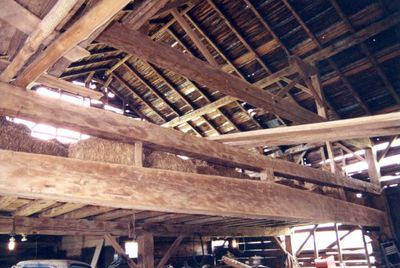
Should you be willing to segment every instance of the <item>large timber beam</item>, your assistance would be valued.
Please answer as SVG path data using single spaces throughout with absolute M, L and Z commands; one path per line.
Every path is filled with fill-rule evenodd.
M 8 234 L 14 231 L 16 234 L 29 234 L 52 235 L 103 235 L 107 233 L 118 236 L 129 236 L 129 224 L 121 222 L 102 221 L 84 220 L 55 219 L 43 218 L 19 217 L 0 217 L 0 234 Z
M 334 141 L 383 136 L 388 136 L 400 134 L 400 112 L 364 117 L 326 122 L 268 129 L 251 131 L 239 133 L 222 135 L 215 137 L 209 137 L 208 139 L 225 143 L 231 145 L 246 147 L 267 146 L 290 145 L 305 143 L 311 143 L 327 141 Z
M 72 159 L 68 158 L 0 150 L 0 195 L 27 198 L 79 203 L 119 208 L 206 215 L 260 219 L 287 220 L 319 222 L 335 222 L 371 226 L 379 226 L 383 224 L 385 214 L 378 210 L 277 184 L 258 181 L 164 170 L 138 167 Z
M 256 107 L 262 108 L 270 112 L 297 123 L 317 122 L 324 121 L 321 117 L 283 98 L 277 97 L 270 93 L 262 90 L 255 86 L 239 78 L 225 72 L 197 58 L 186 55 L 175 49 L 160 43 L 155 42 L 145 35 L 137 31 L 132 30 L 125 26 L 119 23 L 114 23 L 99 36 L 98 40 L 116 48 L 127 52 L 137 57 L 152 63 L 162 68 L 167 69 L 183 76 L 189 79 L 230 96 L 243 100 Z M 120 32 L 125 32 L 126 34 L 121 36 Z
M 143 229 L 152 233 L 157 236 L 157 235 L 164 236 L 177 236 L 182 235 L 191 237 L 194 234 L 200 234 L 206 236 L 221 236 L 244 237 L 254 237 L 277 236 L 286 235 L 290 234 L 290 226 L 268 227 L 245 227 L 241 226 L 237 227 L 219 226 L 196 225 L 190 224 L 147 224 L 142 227 Z
M 107 111 L 94 108 L 81 107 L 70 103 L 63 103 L 61 108 L 59 101 L 41 96 L 33 92 L 27 92 L 20 88 L 4 83 L 0 83 L 0 114 L 31 120 L 82 132 L 86 134 L 133 144 L 139 140 L 148 147 L 194 157 L 215 163 L 257 171 L 261 171 L 267 168 L 271 169 L 278 175 L 285 177 L 295 178 L 319 184 L 341 187 L 352 190 L 379 193 L 380 189 L 375 185 L 357 180 L 351 179 L 320 170 L 298 165 L 287 161 L 272 159 L 259 155 L 250 154 L 245 150 L 200 138 L 171 129 L 158 126 L 153 124 L 135 120 Z

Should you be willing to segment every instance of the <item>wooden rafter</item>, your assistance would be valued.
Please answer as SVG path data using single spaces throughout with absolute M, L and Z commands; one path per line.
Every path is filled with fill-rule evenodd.
M 174 49 L 155 42 L 139 32 L 131 30 L 123 25 L 117 23 L 105 30 L 99 38 L 100 41 L 110 44 L 112 46 L 128 52 L 140 58 L 153 63 L 160 67 L 170 70 L 208 87 L 219 91 L 226 94 L 246 101 L 256 107 L 263 108 L 284 118 L 301 123 L 322 121 L 322 118 L 307 110 L 298 106 L 284 99 L 274 97 L 271 93 L 263 91 L 256 87 L 242 80 L 204 62 L 195 58 L 189 57 Z M 125 31 L 130 34 L 128 39 L 122 39 L 119 35 L 120 31 Z M 286 108 L 291 106 L 291 110 Z
M 343 73 L 340 69 L 338 65 L 332 59 L 328 57 L 327 59 L 329 63 L 339 75 L 344 84 L 349 90 L 354 97 L 358 102 L 362 108 L 366 111 L 367 114 L 370 114 L 370 112 L 366 102 L 365 102 L 353 87 L 348 79 Z M 321 43 L 317 38 L 315 35 L 309 28 L 299 14 L 293 7 L 289 2 L 288 0 L 282 0 L 287 8 L 288 8 L 293 15 L 307 34 L 316 45 L 317 45 L 320 51 L 323 47 Z
M 381 21 L 375 23 L 355 33 L 356 39 L 347 37 L 305 58 L 304 61 L 310 63 L 323 60 L 334 55 L 371 37 L 391 27 L 400 21 L 400 14 L 396 13 Z M 202 115 L 213 111 L 217 108 L 222 107 L 234 101 L 234 98 L 227 96 L 184 115 L 184 119 L 177 118 L 166 123 L 165 126 L 175 126 Z M 266 87 L 282 79 L 295 73 L 296 69 L 289 66 L 271 75 L 256 82 L 255 85 L 262 88 Z M 393 55 L 394 58 L 397 55 Z
M 384 83 L 387 89 L 398 105 L 400 103 L 400 99 L 399 95 L 396 91 L 386 75 L 383 70 L 379 65 L 379 64 L 376 59 L 372 54 L 370 50 L 365 44 L 364 42 L 361 42 L 360 45 L 362 51 L 367 57 L 367 58 L 371 63 L 373 67 L 376 71 L 377 73 Z M 336 0 L 330 0 L 331 3 L 335 9 L 350 31 L 353 36 L 356 32 L 352 24 L 339 5 Z

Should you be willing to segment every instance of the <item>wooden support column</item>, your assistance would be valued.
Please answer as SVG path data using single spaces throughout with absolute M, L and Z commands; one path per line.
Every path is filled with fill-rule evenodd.
M 148 232 L 140 232 L 137 238 L 138 244 L 138 267 L 141 268 L 145 268 L 154 267 L 154 238 L 152 234 Z
M 371 183 L 379 185 L 379 180 L 381 175 L 380 172 L 379 164 L 378 164 L 376 155 L 376 151 L 371 148 L 366 148 L 365 151 L 365 158 L 368 165 L 368 174 L 370 178 Z
M 343 267 L 344 263 L 343 262 L 343 257 L 341 243 L 341 239 L 339 237 L 339 232 L 337 223 L 334 224 L 335 230 L 336 242 L 338 250 L 338 256 L 340 267 Z
M 96 268 L 97 266 L 97 265 L 101 252 L 104 242 L 104 239 L 101 239 L 96 246 L 94 254 L 92 258 L 91 264 L 91 268 Z
M 270 182 L 274 182 L 274 173 L 273 169 L 268 168 L 264 170 L 259 174 L 261 175 L 260 179 L 263 181 Z
M 293 255 L 293 250 L 292 239 L 292 235 L 290 234 L 288 235 L 286 235 L 285 238 L 285 247 L 286 251 L 292 255 Z
M 141 142 L 135 142 L 134 152 L 134 156 L 135 166 L 138 167 L 143 167 L 143 143 Z

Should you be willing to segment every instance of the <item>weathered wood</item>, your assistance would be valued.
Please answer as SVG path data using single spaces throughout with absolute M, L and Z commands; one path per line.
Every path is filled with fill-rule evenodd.
M 88 217 L 99 214 L 108 212 L 112 210 L 114 210 L 114 208 L 99 206 L 86 206 L 79 209 L 75 210 L 74 210 L 65 214 L 61 216 L 60 217 L 60 218 L 67 219 L 79 219 Z
M 134 156 L 135 166 L 138 167 L 143 167 L 143 143 L 141 142 L 137 142 L 135 143 L 134 152 Z
M 25 205 L 14 212 L 13 211 L 13 216 L 29 216 L 36 213 L 41 211 L 47 208 L 56 204 L 56 202 L 51 200 L 43 200 L 37 199 L 39 200 L 35 200 Z
M 69 13 L 76 4 L 78 0 L 58 0 L 56 3 L 43 19 L 37 26 L 36 28 L 29 36 L 22 47 L 12 61 L 0 75 L 0 80 L 8 82 L 23 68 L 24 64 L 28 61 L 31 56 L 37 52 L 40 46 L 44 41 L 47 38 L 51 35 L 58 25 Z
M 204 62 L 196 58 L 183 54 L 179 51 L 163 44 L 154 42 L 149 38 L 138 31 L 134 31 L 123 25 L 118 23 L 114 23 L 99 36 L 98 40 L 129 53 L 137 57 L 184 76 L 191 80 L 195 81 L 212 89 L 218 90 L 223 93 L 247 102 L 257 107 L 263 108 L 282 117 L 298 123 L 315 122 L 324 121 L 320 117 L 305 109 L 294 105 L 290 101 L 274 96 L 270 93 L 262 90 L 253 85 Z M 120 32 L 127 32 L 122 39 Z
M 380 182 L 379 181 L 381 176 L 380 169 L 377 159 L 375 150 L 371 148 L 366 148 L 365 151 L 365 159 L 368 165 L 368 174 L 372 183 L 379 185 L 380 185 Z
M 290 233 L 290 229 L 288 226 L 272 227 L 247 227 L 243 228 L 242 226 L 238 227 L 222 226 L 218 227 L 214 226 L 204 226 L 189 224 L 147 224 L 143 226 L 143 229 L 151 232 L 155 235 L 166 236 L 177 236 L 182 235 L 187 236 L 191 236 L 195 233 L 196 234 L 200 234 L 206 236 L 223 236 L 246 237 L 256 237 L 275 236 L 286 235 Z
M 137 237 L 138 247 L 138 265 L 136 265 L 140 268 L 143 268 L 154 267 L 154 239 L 153 234 L 150 233 L 145 231 L 141 231 Z
M 14 223 L 15 225 L 15 233 L 50 235 L 103 235 L 106 233 L 111 233 L 112 235 L 123 236 L 129 236 L 129 228 L 128 223 L 95 221 L 81 220 L 56 219 L 24 217 L 16 217 L 12 218 L 8 217 L 0 217 L 0 234 L 9 234 L 12 230 Z
M 132 268 L 138 268 L 139 266 L 132 260 L 129 257 L 118 243 L 114 237 L 113 237 L 109 234 L 105 234 L 104 237 L 106 242 L 110 244 L 114 249 L 118 255 L 122 256 L 126 261 L 129 267 Z
M 175 118 L 161 125 L 164 127 L 171 127 L 171 128 L 187 122 L 202 116 L 203 115 L 213 112 L 219 108 L 224 106 L 235 101 L 236 99 L 232 97 L 228 96 L 226 96 L 222 98 L 202 107 L 195 110 L 191 112 Z
M 334 141 L 370 137 L 395 135 L 400 133 L 400 112 L 379 115 L 332 121 L 319 123 L 269 129 L 244 132 L 240 133 L 229 134 L 213 137 L 209 137 L 208 139 L 225 143 L 230 145 L 252 147 L 269 145 L 267 146 L 286 145 L 330 141 Z
M 164 254 L 162 258 L 159 263 L 158 262 L 157 268 L 164 268 L 168 261 L 176 252 L 184 238 L 184 237 L 185 236 L 181 235 L 177 237 L 168 249 Z
M 75 84 L 62 79 L 60 79 L 51 75 L 46 74 L 42 74 L 36 81 L 36 82 L 45 86 L 58 89 L 85 97 L 89 97 L 92 99 L 99 99 L 103 97 L 103 93 L 92 90 L 89 89 Z
M 50 218 L 59 216 L 70 212 L 81 208 L 86 205 L 81 204 L 68 203 L 52 208 L 49 209 L 40 213 L 39 216 L 40 217 Z
M 200 51 L 209 63 L 214 66 L 218 66 L 218 64 L 214 57 L 212 55 L 201 41 L 200 39 L 193 30 L 183 16 L 179 13 L 177 9 L 172 9 L 171 13 L 177 22 L 179 24 L 194 43 L 195 45 Z
M 355 33 L 356 39 L 351 36 L 344 38 L 325 48 L 305 58 L 304 61 L 311 63 L 323 60 L 336 54 L 348 48 L 358 44 L 379 33 L 391 27 L 400 21 L 400 13 L 395 13 L 387 18 L 372 24 Z M 290 76 L 296 72 L 296 68 L 290 66 L 257 81 L 254 85 L 263 88 L 271 85 L 281 80 L 286 81 L 286 76 Z M 185 120 L 188 121 L 207 113 L 215 111 L 214 102 L 213 102 L 198 109 L 190 113 L 184 114 Z M 164 125 L 168 126 L 174 126 L 178 125 L 176 120 L 171 120 L 171 124 L 167 125 L 169 122 Z M 228 99 L 223 99 L 227 101 L 225 105 L 217 106 L 220 107 L 229 104 Z M 307 91 L 306 86 L 300 89 Z M 367 65 L 362 65 L 366 68 L 370 67 Z M 296 86 L 300 88 L 298 83 Z
M 77 45 L 83 40 L 87 38 L 99 28 L 108 21 L 127 4 L 131 1 L 128 0 L 101 0 L 62 34 L 43 52 L 38 55 L 35 59 L 18 77 L 15 83 L 20 86 L 25 87 L 35 80 L 44 72 L 71 49 Z
M 0 19 L 14 27 L 27 35 L 29 35 L 37 29 L 39 24 L 41 23 L 41 19 L 27 9 L 20 5 L 17 1 L 13 0 L 4 0 L 1 2 L 2 6 L 0 13 Z M 90 52 L 80 46 L 76 46 L 69 51 L 64 57 L 70 61 L 76 61 L 82 58 L 90 55 Z M 48 38 L 47 40 L 43 40 L 45 45 L 47 45 Z M 51 35 L 55 35 L 55 31 Z
M 91 264 L 91 268 L 96 268 L 97 266 L 97 265 L 101 252 L 104 242 L 104 239 L 101 239 L 96 246 L 94 254 L 92 258 Z
M 17 200 L 17 198 L 15 197 L 9 196 L 5 196 L 0 198 L 0 210 L 7 209 L 7 207 L 11 205 L 11 204 Z
M 112 164 L 35 154 L 7 151 L 0 151 L 0 194 L 4 196 L 16 196 L 26 198 L 51 200 L 63 202 L 70 202 L 129 209 L 195 214 L 262 219 L 278 219 L 320 222 L 332 221 L 352 224 L 367 225 L 381 225 L 385 213 L 378 210 L 304 191 L 281 185 L 258 181 L 189 173 Z M 13 180 L 13 184 L 8 183 Z
M 270 159 L 263 156 L 250 154 L 244 150 L 219 143 L 203 139 L 174 130 L 135 120 L 110 112 L 94 108 L 82 107 L 65 102 L 60 109 L 59 101 L 44 97 L 4 83 L 0 83 L 0 114 L 11 116 L 15 116 L 26 119 L 66 128 L 99 137 L 129 143 L 141 141 L 146 145 L 157 149 L 194 157 L 216 163 L 258 171 L 270 168 L 280 176 L 303 179 L 311 182 L 343 187 L 360 191 L 379 193 L 379 189 L 361 181 L 350 179 L 319 170 L 276 159 Z
M 228 256 L 223 256 L 222 259 L 223 262 L 232 267 L 237 268 L 250 268 L 253 267 L 248 265 L 231 258 L 227 257 Z

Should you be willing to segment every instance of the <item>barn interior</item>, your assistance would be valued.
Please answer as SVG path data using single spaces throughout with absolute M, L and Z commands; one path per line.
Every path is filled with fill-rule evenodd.
M 0 267 L 36 268 L 73 267 L 77 268 L 150 267 L 287 267 L 399 267 L 398 239 L 400 234 L 400 5 L 398 1 L 382 0 L 40 0 L 0 0 Z M 45 260 L 71 260 L 55 265 Z

